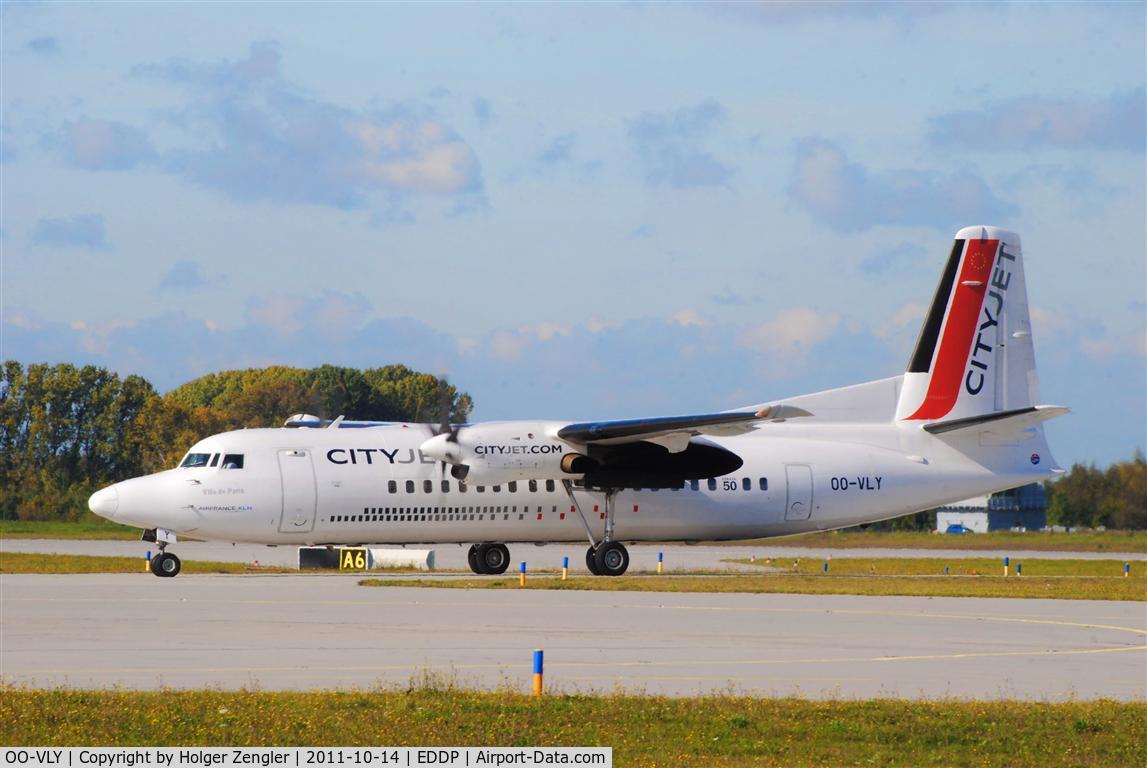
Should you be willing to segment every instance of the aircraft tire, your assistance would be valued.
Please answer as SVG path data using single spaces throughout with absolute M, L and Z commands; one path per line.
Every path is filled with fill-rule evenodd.
M 483 574 L 484 572 L 478 559 L 478 545 L 475 544 L 470 546 L 467 555 L 467 561 L 470 568 L 475 574 Z
M 586 565 L 588 570 L 594 575 L 601 575 L 597 568 L 595 556 L 596 554 L 596 547 L 588 547 L 586 554 Z
M 510 558 L 508 549 L 504 544 L 496 543 L 485 543 L 477 547 L 476 560 L 485 574 L 498 575 L 504 573 L 509 566 Z
M 629 564 L 629 555 L 624 545 L 619 542 L 612 541 L 601 544 L 594 553 L 594 561 L 598 575 L 619 576 L 625 573 Z
M 151 561 L 151 570 L 157 576 L 170 578 L 179 574 L 181 570 L 181 561 L 176 555 L 169 553 L 160 553 Z

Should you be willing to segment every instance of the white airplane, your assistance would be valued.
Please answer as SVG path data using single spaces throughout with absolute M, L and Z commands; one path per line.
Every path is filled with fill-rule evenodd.
M 471 570 L 483 574 L 504 573 L 511 559 L 505 542 L 588 542 L 585 565 L 596 575 L 624 574 L 630 560 L 623 542 L 733 540 L 783 536 L 879 521 L 1049 478 L 1057 473 L 1041 423 L 1068 411 L 1063 407 L 1040 404 L 1019 237 L 996 227 L 960 229 L 904 375 L 720 413 L 594 422 L 510 421 L 455 425 L 323 421 L 300 414 L 281 428 L 239 430 L 211 436 L 194 445 L 177 468 L 111 485 L 90 496 L 89 507 L 99 516 L 145 529 L 143 539 L 159 543 L 150 568 L 158 576 L 175 576 L 181 561 L 165 548 L 182 534 L 201 539 L 285 545 L 468 543 Z

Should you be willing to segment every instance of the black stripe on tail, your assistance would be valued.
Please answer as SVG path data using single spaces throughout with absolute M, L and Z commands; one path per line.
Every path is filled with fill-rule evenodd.
M 966 240 L 956 239 L 951 253 L 919 337 L 908 367 L 909 373 L 927 373 L 930 369 L 936 345 L 951 294 L 953 285 L 964 246 Z

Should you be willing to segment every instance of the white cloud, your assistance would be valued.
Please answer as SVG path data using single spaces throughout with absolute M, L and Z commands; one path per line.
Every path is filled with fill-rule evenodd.
M 528 340 L 519 333 L 508 331 L 495 331 L 488 340 L 488 349 L 495 359 L 505 362 L 517 360 L 529 344 Z
M 360 295 L 342 293 L 334 291 L 325 291 L 317 297 L 308 297 L 292 294 L 273 294 L 250 299 L 247 304 L 246 315 L 249 322 L 266 328 L 280 338 L 293 336 L 305 330 L 318 332 L 319 336 L 328 338 L 343 336 L 361 328 L 368 318 L 371 308 L 370 302 Z
M 290 336 L 298 332 L 303 326 L 298 312 L 303 308 L 304 300 L 300 297 L 280 294 L 253 299 L 248 302 L 246 314 L 251 323 L 267 327 L 280 337 Z
M 409 195 L 472 196 L 482 193 L 482 177 L 477 157 L 469 145 L 427 107 L 410 104 L 393 104 L 385 109 L 355 110 L 311 97 L 283 76 L 278 48 L 270 43 L 257 43 L 243 60 L 204 65 L 175 62 L 139 70 L 187 88 L 193 99 L 179 119 L 193 141 L 192 145 L 166 154 L 162 159 L 164 169 L 237 199 L 304 203 L 350 208 L 374 203 L 394 205 L 396 197 Z
M 672 316 L 672 320 L 679 325 L 683 327 L 697 326 L 698 327 L 705 326 L 707 322 L 696 310 L 690 309 L 685 309 L 676 313 Z
M 935 227 L 946 231 L 969 221 L 1000 220 L 1017 212 L 1016 206 L 998 199 L 982 178 L 968 169 L 946 174 L 931 170 L 897 169 L 870 171 L 862 165 L 849 160 L 842 149 L 833 143 L 819 139 L 805 139 L 798 144 L 796 161 L 791 172 L 788 192 L 790 200 L 806 210 L 819 222 L 838 232 L 858 232 L 882 225 Z
M 935 145 L 992 151 L 1005 150 L 1028 150 L 1043 146 L 1071 149 L 1091 148 L 1120 150 L 1143 153 L 1147 131 L 1147 111 L 1144 85 L 1104 97 L 1075 99 L 1028 96 L 989 103 L 979 110 L 948 113 L 932 119 L 931 140 Z
M 739 336 L 739 343 L 761 353 L 793 360 L 802 359 L 813 346 L 829 338 L 840 324 L 841 318 L 837 313 L 822 314 L 809 307 L 796 307 L 779 311 L 771 321 L 747 329 Z
M 107 120 L 81 119 L 65 125 L 58 137 L 47 139 L 48 143 L 59 146 L 67 162 L 76 167 L 87 170 L 102 171 L 127 170 L 151 161 L 155 154 L 150 142 L 142 131 L 124 124 Z
M 726 116 L 725 108 L 714 100 L 705 100 L 694 106 L 663 112 L 646 112 L 627 122 L 627 132 L 646 169 L 646 182 L 653 186 L 667 186 L 680 189 L 724 185 L 733 174 L 733 168 L 720 161 L 701 147 L 703 140 Z
M 878 338 L 887 339 L 910 329 L 915 330 L 921 326 L 928 307 L 924 304 L 914 303 L 909 303 L 902 306 L 889 318 L 874 329 L 874 333 Z
M 1109 360 L 1117 357 L 1128 356 L 1147 357 L 1147 331 L 1141 330 L 1127 333 L 1096 336 L 1081 336 L 1078 343 L 1080 351 L 1085 355 L 1096 360 Z
M 530 329 L 537 338 L 541 341 L 547 341 L 559 336 L 570 336 L 571 330 L 568 325 L 561 324 L 550 321 L 543 321 Z

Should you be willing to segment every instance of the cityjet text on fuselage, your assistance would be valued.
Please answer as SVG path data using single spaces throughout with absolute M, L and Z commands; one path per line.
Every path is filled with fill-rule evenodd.
M 489 444 L 473 446 L 475 455 L 488 457 L 529 454 L 533 455 L 550 454 L 563 454 L 563 446 L 556 444 L 526 444 L 504 445 Z
M 380 464 L 386 464 L 390 465 L 401 464 L 409 465 L 417 463 L 431 465 L 435 464 L 435 460 L 424 455 L 421 450 L 413 448 L 398 448 L 394 449 L 378 448 L 333 448 L 326 451 L 326 457 L 329 462 L 337 465 Z

